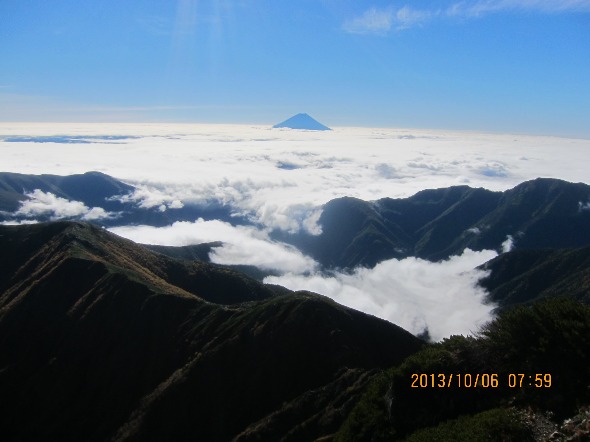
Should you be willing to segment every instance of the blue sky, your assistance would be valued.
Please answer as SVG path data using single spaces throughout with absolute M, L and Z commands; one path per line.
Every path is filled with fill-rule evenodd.
M 1 0 L 0 5 L 0 121 L 158 121 L 274 124 L 298 112 L 308 112 L 326 125 L 439 128 L 547 134 L 590 138 L 590 0 L 463 0 L 438 1 L 278 0 L 100 0 Z

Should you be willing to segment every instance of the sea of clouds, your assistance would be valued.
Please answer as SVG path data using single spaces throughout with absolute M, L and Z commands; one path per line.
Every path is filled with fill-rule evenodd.
M 295 232 L 302 229 L 314 235 L 322 231 L 317 224 L 322 204 L 336 197 L 352 196 L 368 200 L 409 197 L 422 189 L 464 185 L 503 191 L 527 180 L 543 176 L 588 183 L 586 168 L 590 157 L 590 140 L 426 130 L 353 128 L 337 128 L 328 132 L 298 131 L 257 126 L 145 124 L 0 124 L 0 171 L 36 174 L 68 175 L 96 170 L 138 187 L 136 192 L 123 198 L 143 208 L 172 211 L 187 204 L 212 202 L 230 206 L 236 215 L 248 217 L 255 226 L 239 226 L 223 221 L 190 220 L 159 228 L 144 226 L 120 226 L 111 231 L 142 243 L 183 245 L 222 240 L 224 245 L 213 250 L 211 260 L 225 264 L 251 264 L 280 273 L 267 281 L 292 288 L 316 291 L 352 307 L 387 319 L 417 334 L 427 329 L 435 340 L 453 333 L 469 333 L 490 318 L 494 306 L 485 303 L 485 293 L 475 284 L 483 273 L 474 268 L 496 255 L 493 251 L 476 253 L 469 251 L 442 263 L 432 263 L 412 258 L 382 262 L 372 269 L 359 268 L 350 273 L 319 273 L 317 263 L 297 250 L 270 238 L 273 229 Z M 32 194 L 20 209 L 24 214 L 49 213 L 55 219 L 75 212 L 89 220 L 113 215 L 47 194 Z M 506 251 L 511 244 L 497 244 Z

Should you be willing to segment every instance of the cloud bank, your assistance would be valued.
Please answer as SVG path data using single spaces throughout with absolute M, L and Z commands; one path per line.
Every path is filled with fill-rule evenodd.
M 168 227 L 130 226 L 111 228 L 111 232 L 140 243 L 181 246 L 223 240 L 223 246 L 214 248 L 209 256 L 213 263 L 229 265 L 247 264 L 277 272 L 281 275 L 268 277 L 263 282 L 281 285 L 294 290 L 307 290 L 327 296 L 342 304 L 393 322 L 415 334 L 428 333 L 432 340 L 439 340 L 452 334 L 467 334 L 475 331 L 484 323 L 492 319 L 492 311 L 496 305 L 486 304 L 486 293 L 476 282 L 487 273 L 474 268 L 498 255 L 495 251 L 474 252 L 468 249 L 461 255 L 436 263 L 414 258 L 385 260 L 373 268 L 358 268 L 350 273 L 332 272 L 328 274 L 321 273 L 316 262 L 290 246 L 270 239 L 266 233 L 252 227 L 235 226 L 219 221 L 205 221 L 200 219 L 194 222 L 177 222 Z
M 486 293 L 476 282 L 487 273 L 474 268 L 497 256 L 494 251 L 474 252 L 467 248 L 462 255 L 453 257 L 446 261 L 435 263 L 415 258 L 385 260 L 371 269 L 359 268 L 350 274 L 342 273 L 335 273 L 329 276 L 317 274 L 307 276 L 291 273 L 280 276 L 266 277 L 265 282 L 284 286 L 294 290 L 310 290 L 327 296 L 342 304 L 390 321 L 415 334 L 428 333 L 432 339 L 437 341 L 452 334 L 466 334 L 477 331 L 478 327 L 492 319 L 492 311 L 495 306 L 485 302 Z
M 492 190 L 505 190 L 527 180 L 539 177 L 558 178 L 574 182 L 586 182 L 590 140 L 516 135 L 500 135 L 445 131 L 365 128 L 339 128 L 323 133 L 271 129 L 267 127 L 234 125 L 78 124 L 0 124 L 0 151 L 3 171 L 34 174 L 48 173 L 66 175 L 96 170 L 136 186 L 136 192 L 122 199 L 139 207 L 172 211 L 188 204 L 208 204 L 221 205 L 263 227 L 294 232 L 301 229 L 318 234 L 319 207 L 335 197 L 350 196 L 366 200 L 409 197 L 421 190 L 467 184 Z M 67 136 L 69 140 L 83 139 L 85 143 L 39 143 L 32 141 L 5 141 L 18 136 L 39 137 Z M 117 144 L 103 143 L 106 137 L 117 137 Z

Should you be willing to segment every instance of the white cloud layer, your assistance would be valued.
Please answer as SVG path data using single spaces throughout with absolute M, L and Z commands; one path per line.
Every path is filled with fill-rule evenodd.
M 255 228 L 243 226 L 233 226 L 228 223 L 220 221 L 206 221 L 200 219 L 194 222 L 176 222 L 168 227 L 134 226 L 117 227 L 108 229 L 114 233 L 140 243 L 163 245 L 182 246 L 217 241 L 223 241 L 223 246 L 215 248 L 210 255 L 211 262 L 228 265 L 241 264 L 253 265 L 264 269 L 275 270 L 281 272 L 291 272 L 302 273 L 314 271 L 317 266 L 316 262 L 291 246 L 271 240 L 266 233 Z
M 466 334 L 477 331 L 480 326 L 492 319 L 492 311 L 495 306 L 485 303 L 485 291 L 475 283 L 487 273 L 474 268 L 496 256 L 494 251 L 474 252 L 467 248 L 461 256 L 455 256 L 446 261 L 435 263 L 415 258 L 383 261 L 372 269 L 360 268 L 350 274 L 335 273 L 331 276 L 324 276 L 317 274 L 306 276 L 292 273 L 276 277 L 266 277 L 265 282 L 281 285 L 294 290 L 310 290 L 327 296 L 340 303 L 390 321 L 415 334 L 419 334 L 427 330 L 433 340 L 439 340 L 452 334 Z
M 335 197 L 348 196 L 369 200 L 408 197 L 423 189 L 465 184 L 496 190 L 506 190 L 526 180 L 542 177 L 553 177 L 575 182 L 588 182 L 587 165 L 590 160 L 590 140 L 518 135 L 503 135 L 462 132 L 398 129 L 336 128 L 328 132 L 278 130 L 265 127 L 218 125 L 158 125 L 38 124 L 0 123 L 0 139 L 17 135 L 38 136 L 84 136 L 135 136 L 115 144 L 95 143 L 69 144 L 0 141 L 0 153 L 3 171 L 34 174 L 48 173 L 66 175 L 96 170 L 137 186 L 138 190 L 128 199 L 140 206 L 170 210 L 192 202 L 215 202 L 231 206 L 235 212 L 249 217 L 266 227 L 294 231 L 302 228 L 317 233 L 318 207 Z
M 21 203 L 21 207 L 15 212 L 15 215 L 30 218 L 34 218 L 40 216 L 49 216 L 51 220 L 56 220 L 65 218 L 80 217 L 81 219 L 89 221 L 102 219 L 115 216 L 99 207 L 94 207 L 90 208 L 80 201 L 73 201 L 58 197 L 54 194 L 50 192 L 44 192 L 36 188 L 33 192 L 24 194 L 29 198 Z

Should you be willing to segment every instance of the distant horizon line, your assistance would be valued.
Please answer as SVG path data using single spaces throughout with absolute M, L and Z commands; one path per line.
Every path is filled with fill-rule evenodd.
M 207 125 L 224 126 L 250 126 L 267 127 L 268 129 L 300 131 L 305 132 L 323 132 L 314 130 L 283 128 L 273 128 L 276 123 L 244 122 L 180 121 L 153 120 L 137 121 L 89 121 L 91 120 L 77 121 L 73 120 L 67 121 L 35 120 L 28 121 L 20 120 L 0 120 L 0 125 L 8 125 L 12 124 L 25 125 L 31 125 L 35 124 L 44 125 L 121 125 L 174 125 L 185 126 L 198 125 L 203 126 Z M 586 140 L 590 140 L 590 135 L 575 135 L 518 131 L 506 131 L 490 129 L 481 129 L 449 127 L 407 126 L 392 126 L 363 124 L 353 125 L 348 125 L 337 124 L 328 126 L 332 129 L 369 129 L 392 130 L 425 131 L 431 131 L 440 132 L 444 131 L 462 133 L 489 135 L 501 135 L 574 139 Z

